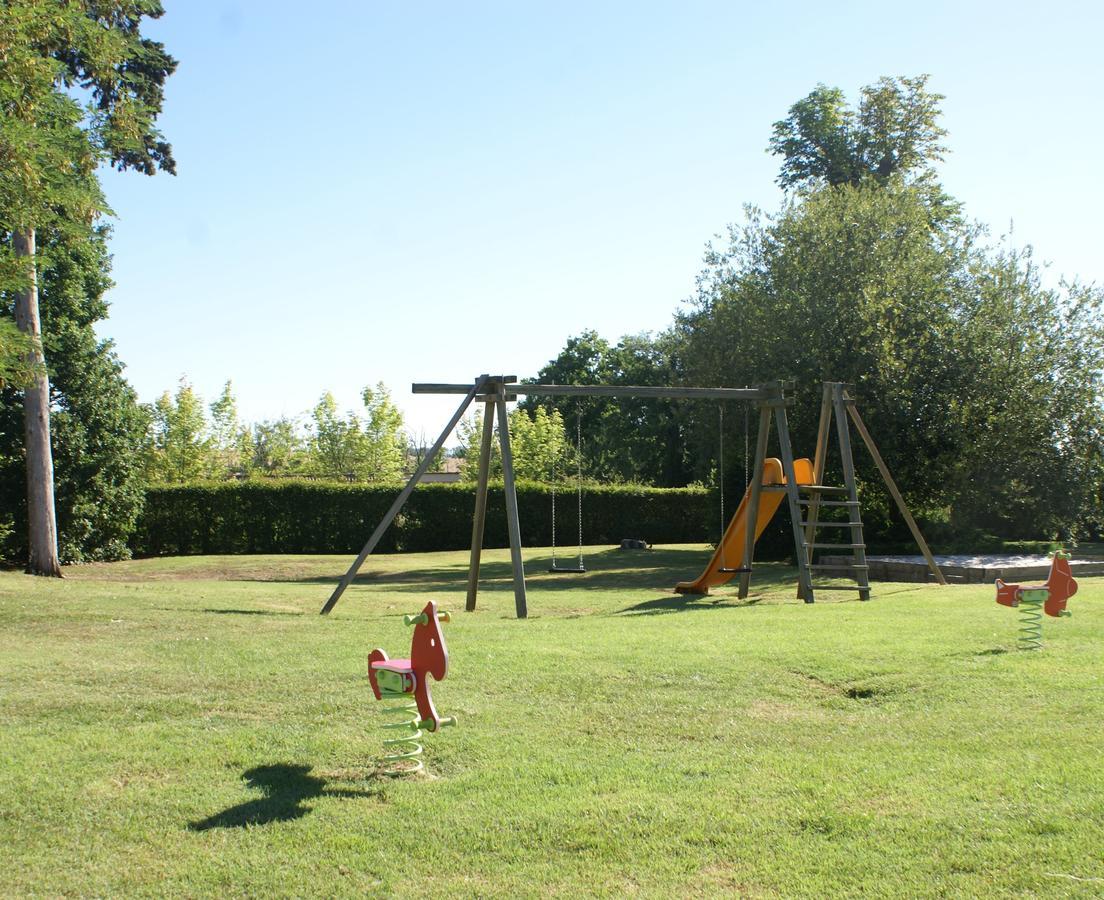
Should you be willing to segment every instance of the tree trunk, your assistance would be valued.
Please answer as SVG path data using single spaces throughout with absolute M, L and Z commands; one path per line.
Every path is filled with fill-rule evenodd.
M 29 558 L 26 570 L 28 574 L 61 577 L 56 528 L 50 424 L 49 382 L 42 350 L 37 280 L 35 261 L 36 247 L 34 229 L 13 233 L 12 243 L 16 255 L 31 258 L 31 280 L 27 289 L 18 293 L 15 299 L 15 318 L 18 328 L 34 340 L 34 347 L 30 355 L 36 370 L 33 382 L 24 391 L 24 424 L 29 534 Z

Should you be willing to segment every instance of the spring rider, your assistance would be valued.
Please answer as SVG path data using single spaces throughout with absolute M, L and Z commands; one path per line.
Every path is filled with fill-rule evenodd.
M 429 675 L 439 682 L 447 676 L 448 655 L 440 623 L 450 621 L 449 613 L 437 610 L 436 602 L 429 601 L 420 614 L 403 616 L 404 624 L 414 626 L 410 659 L 390 659 L 385 651 L 379 648 L 370 651 L 368 673 L 373 693 L 378 700 L 390 701 L 382 710 L 391 719 L 382 726 L 391 733 L 398 732 L 398 736 L 384 740 L 385 752 L 382 773 L 391 776 L 411 775 L 423 769 L 421 740 L 425 731 L 435 732 L 442 726 L 457 724 L 454 717 L 441 718 L 438 714 L 429 691 Z
M 1053 555 L 1050 573 L 1046 583 L 1031 585 L 1007 584 L 998 578 L 995 582 L 998 604 L 1021 609 L 1018 643 L 1020 649 L 1032 650 L 1042 648 L 1042 612 L 1053 617 L 1067 617 L 1072 614 L 1066 608 L 1068 598 L 1076 593 L 1078 586 L 1072 575 L 1068 552 L 1058 550 Z

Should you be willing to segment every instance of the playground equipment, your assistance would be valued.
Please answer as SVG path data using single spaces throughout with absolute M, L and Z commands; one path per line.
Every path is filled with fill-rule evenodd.
M 439 716 L 429 691 L 429 675 L 439 682 L 447 676 L 448 655 L 440 622 L 449 622 L 449 613 L 437 610 L 436 602 L 429 601 L 420 614 L 403 616 L 404 624 L 414 626 L 409 659 L 390 659 L 385 651 L 377 648 L 371 651 L 368 660 L 368 675 L 376 700 L 388 701 L 382 712 L 391 719 L 382 726 L 389 732 L 398 736 L 384 740 L 383 774 L 391 776 L 410 775 L 423 769 L 421 741 L 425 730 L 435 732 L 441 727 L 457 724 L 454 717 L 443 718 Z
M 1020 609 L 1020 626 L 1017 646 L 1025 650 L 1042 649 L 1042 613 L 1057 618 L 1073 615 L 1066 608 L 1068 599 L 1076 593 L 1078 586 L 1072 575 L 1068 553 L 1058 549 L 1052 557 L 1051 570 L 1046 583 L 1031 585 L 1007 584 L 998 578 L 995 582 L 997 604 Z
M 797 595 L 807 603 L 814 603 L 814 590 L 855 590 L 863 601 L 870 599 L 869 572 L 848 420 L 855 425 L 938 584 L 947 584 L 855 405 L 845 383 L 824 382 L 814 461 L 792 458 L 785 404 L 760 403 L 760 419 L 753 471 L 761 475 L 750 480 L 744 496 L 707 567 L 698 579 L 676 585 L 678 593 L 707 594 L 710 587 L 726 583 L 736 574 L 740 575 L 739 598 L 747 597 L 755 543 L 785 498 L 789 508 L 799 573 Z M 824 485 L 833 417 L 844 484 L 840 486 Z M 816 550 L 850 551 L 853 559 L 847 564 L 816 564 L 813 557 Z M 772 417 L 777 416 L 777 433 L 782 459 L 765 459 Z M 840 577 L 846 574 L 853 576 L 855 584 L 813 583 L 813 576 Z M 826 508 L 846 512 L 846 521 L 820 519 L 820 512 Z M 817 537 L 820 530 L 845 537 Z
M 780 479 L 764 485 L 761 478 L 752 478 L 746 497 L 746 520 L 758 523 L 762 493 L 784 495 L 788 503 L 798 571 L 798 596 L 812 604 L 815 590 L 858 590 L 861 599 L 869 599 L 862 528 L 847 421 L 850 414 L 938 583 L 946 583 L 843 383 L 825 383 L 812 484 L 806 485 L 797 477 L 787 415 L 793 383 L 777 381 L 746 388 L 724 388 L 599 385 L 519 384 L 515 376 L 481 374 L 470 384 L 415 383 L 411 388 L 415 394 L 463 394 L 463 400 L 405 487 L 401 491 L 320 612 L 328 615 L 385 532 L 473 401 L 485 404 L 468 575 L 466 611 L 475 610 L 488 494 L 489 469 L 495 421 L 497 415 L 516 614 L 519 619 L 527 617 L 527 595 L 521 551 L 521 535 L 513 461 L 506 404 L 521 395 L 583 397 L 634 397 L 755 402 L 759 409 L 759 423 L 753 472 L 765 473 L 767 444 L 774 424 L 779 448 Z M 813 565 L 813 550 L 840 547 L 852 549 L 855 562 L 842 568 L 856 572 L 857 585 L 813 584 L 813 572 L 841 567 Z M 835 413 L 845 485 L 836 487 L 822 485 L 827 455 L 828 432 Z M 757 529 L 745 528 L 742 554 L 737 568 L 721 574 L 740 574 L 739 597 L 748 596 Z M 815 533 L 818 528 L 849 528 L 851 541 L 844 544 L 816 542 Z M 818 521 L 820 507 L 844 507 L 848 512 L 848 522 Z M 845 493 L 847 500 L 821 500 L 823 493 Z
M 744 564 L 744 553 L 748 535 L 747 530 L 751 488 L 749 486 L 702 575 L 692 581 L 679 583 L 674 587 L 677 593 L 703 595 L 708 594 L 710 588 L 725 584 L 736 575 L 751 572 L 750 566 Z M 758 539 L 785 499 L 785 480 L 780 459 L 770 458 L 765 461 L 762 471 L 761 483 L 767 491 L 766 496 L 761 500 L 755 522 L 753 541 Z M 813 465 L 806 457 L 794 461 L 795 475 L 799 485 L 811 485 Z M 726 564 L 731 560 L 739 560 L 738 564 L 731 567 Z

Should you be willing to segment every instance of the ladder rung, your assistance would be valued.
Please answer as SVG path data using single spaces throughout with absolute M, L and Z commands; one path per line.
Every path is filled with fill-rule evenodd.
M 841 528 L 862 527 L 862 522 L 850 522 L 820 521 L 812 522 L 806 521 L 802 521 L 798 524 L 803 527 L 810 526 L 832 528 Z
M 804 542 L 803 547 L 811 549 L 865 549 L 866 545 L 862 543 L 812 543 Z
M 833 492 L 838 493 L 847 492 L 848 488 L 844 486 L 836 486 L 818 485 L 802 484 L 798 486 L 799 490 L 815 492 Z
M 869 565 L 851 564 L 815 564 L 808 566 L 809 569 L 818 571 L 823 570 L 865 570 L 869 569 Z
M 798 500 L 799 505 L 806 506 L 839 507 L 856 507 L 860 506 L 860 501 L 837 501 L 815 500 Z

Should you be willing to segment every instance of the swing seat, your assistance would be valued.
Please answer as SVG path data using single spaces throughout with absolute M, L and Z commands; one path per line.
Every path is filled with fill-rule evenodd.
M 585 566 L 581 565 L 573 567 L 562 567 L 554 564 L 547 571 L 552 574 L 583 574 L 587 572 Z
M 740 567 L 736 568 L 726 567 L 719 567 L 716 571 L 720 573 L 729 574 L 735 574 L 752 573 L 752 567 Z

